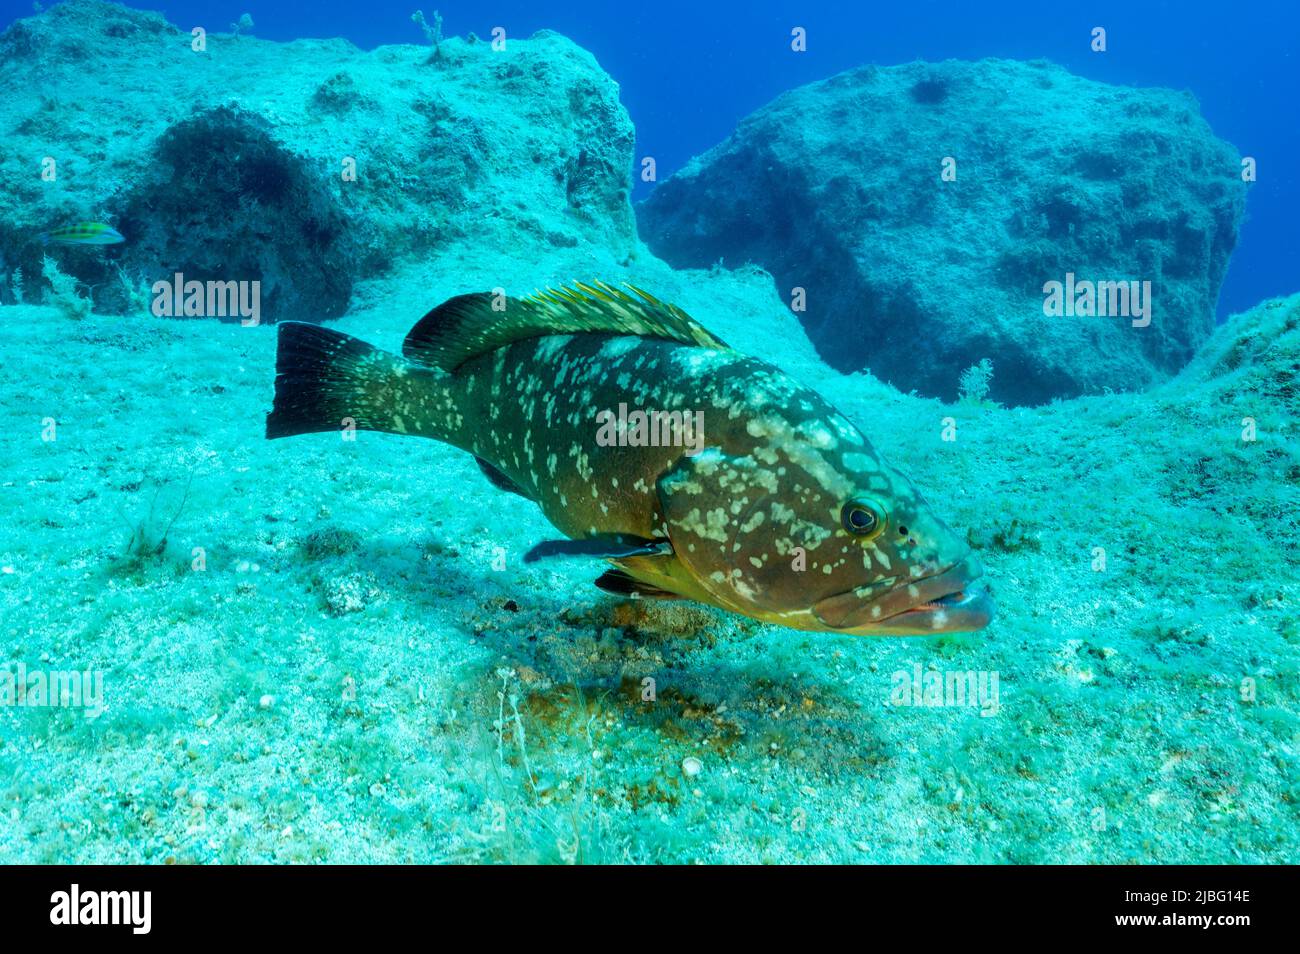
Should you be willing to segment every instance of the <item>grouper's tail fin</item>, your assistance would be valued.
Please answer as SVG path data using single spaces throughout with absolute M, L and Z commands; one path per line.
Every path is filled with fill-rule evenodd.
M 314 324 L 299 322 L 279 322 L 274 402 L 266 422 L 266 437 L 273 438 L 351 428 L 396 433 L 414 433 L 444 439 L 432 422 L 411 420 L 411 408 L 436 406 L 432 399 L 442 373 L 423 368 L 400 356 L 378 349 L 359 339 Z M 405 407 L 408 420 L 400 415 Z

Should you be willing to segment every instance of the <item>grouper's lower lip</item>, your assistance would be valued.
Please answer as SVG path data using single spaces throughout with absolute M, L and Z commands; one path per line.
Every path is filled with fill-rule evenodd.
M 896 586 L 883 593 L 857 590 L 827 598 L 814 607 L 814 614 L 832 629 L 854 634 L 917 635 L 981 630 L 992 621 L 995 606 L 986 589 L 974 582 L 983 572 L 975 556 L 969 556 L 941 573 Z
M 906 610 L 883 620 L 880 625 L 883 631 L 924 633 L 974 631 L 984 628 L 991 622 L 994 611 L 993 600 L 979 584 L 968 584 L 965 588 Z

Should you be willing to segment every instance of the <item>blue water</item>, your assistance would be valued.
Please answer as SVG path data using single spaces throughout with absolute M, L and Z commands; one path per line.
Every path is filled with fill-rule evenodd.
M 314 4 L 145 1 L 127 4 L 160 11 L 172 22 L 221 30 L 247 8 L 262 38 L 344 37 L 363 48 L 392 43 L 421 43 L 423 37 L 408 16 L 417 5 L 442 12 L 444 34 L 489 36 L 495 25 L 518 37 L 546 28 L 562 32 L 593 53 L 619 84 L 638 135 L 638 154 L 655 156 L 660 180 L 728 135 L 740 119 L 787 89 L 866 63 L 889 65 L 917 59 L 1047 58 L 1085 77 L 1118 84 L 1183 88 L 1193 91 L 1215 133 L 1258 161 L 1258 180 L 1250 192 L 1247 217 L 1220 296 L 1219 317 L 1246 309 L 1265 298 L 1296 290 L 1296 224 L 1300 219 L 1300 181 L 1294 163 L 1300 152 L 1300 68 L 1296 48 L 1300 30 L 1300 5 L 1284 1 L 1234 5 L 1211 2 L 1099 2 L 1069 5 L 1035 2 L 968 3 L 915 1 L 895 4 L 738 2 L 704 3 L 669 0 L 647 4 L 587 0 L 551 3 L 520 0 L 449 3 L 432 0 L 320 0 Z M 793 26 L 808 30 L 808 52 L 796 56 L 788 47 Z M 30 3 L 0 3 L 0 24 L 30 12 Z M 1107 52 L 1090 51 L 1090 30 L 1096 25 L 1108 30 Z M 651 187 L 639 183 L 636 199 Z

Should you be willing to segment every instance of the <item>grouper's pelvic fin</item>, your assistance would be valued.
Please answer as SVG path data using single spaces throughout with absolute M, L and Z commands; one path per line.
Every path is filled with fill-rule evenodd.
M 475 460 L 483 474 L 487 477 L 491 484 L 501 490 L 517 495 L 526 499 L 536 501 L 535 496 L 519 485 L 501 470 L 482 458 L 475 456 Z
M 622 569 L 615 569 L 604 572 L 593 584 L 604 592 L 633 599 L 681 600 L 685 597 L 637 579 Z
M 342 333 L 310 323 L 279 322 L 274 403 L 266 422 L 266 437 L 274 438 L 352 428 L 448 439 L 438 430 L 435 398 L 440 373 Z M 418 422 L 410 418 L 413 410 L 425 411 Z

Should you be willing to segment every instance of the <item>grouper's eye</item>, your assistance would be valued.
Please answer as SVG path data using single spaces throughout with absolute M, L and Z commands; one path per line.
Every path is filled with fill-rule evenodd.
M 841 512 L 841 522 L 846 531 L 856 536 L 867 538 L 875 537 L 884 527 L 886 518 L 883 508 L 877 502 L 861 498 L 856 498 L 844 503 Z

